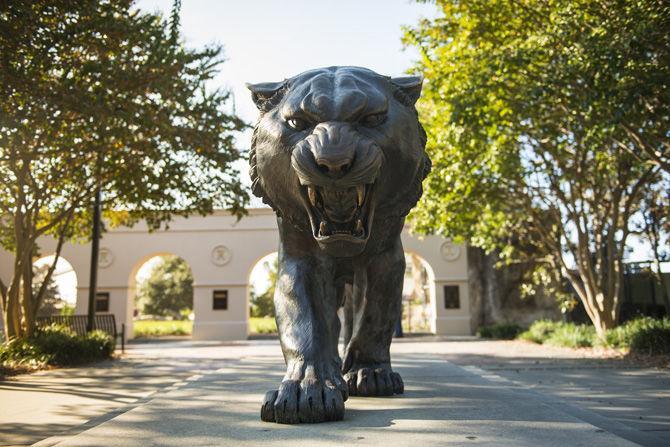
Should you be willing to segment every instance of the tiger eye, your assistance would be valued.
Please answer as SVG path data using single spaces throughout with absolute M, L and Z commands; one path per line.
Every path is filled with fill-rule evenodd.
M 309 127 L 309 123 L 306 121 L 300 118 L 290 118 L 286 121 L 288 125 L 288 126 L 297 131 L 301 131 L 307 129 L 305 128 Z

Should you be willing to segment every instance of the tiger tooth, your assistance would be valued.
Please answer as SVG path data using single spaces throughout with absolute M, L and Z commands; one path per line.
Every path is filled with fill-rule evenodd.
M 315 189 L 311 186 L 309 186 L 307 187 L 308 191 L 308 194 L 310 202 L 313 205 L 311 206 L 316 206 L 316 193 Z
M 364 199 L 365 192 L 365 188 L 364 185 L 359 185 L 356 187 L 357 191 L 357 204 L 359 207 L 362 206 Z
M 326 225 L 324 221 L 321 221 L 319 231 L 319 235 L 321 236 L 325 236 L 327 230 Z
M 356 231 L 357 233 L 361 233 L 364 231 L 363 226 L 362 220 L 360 219 L 357 220 Z

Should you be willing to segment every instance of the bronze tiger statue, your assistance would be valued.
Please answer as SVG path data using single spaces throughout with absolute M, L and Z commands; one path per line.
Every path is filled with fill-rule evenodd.
M 401 238 L 405 217 L 422 195 L 422 181 L 430 171 L 431 163 L 425 152 L 426 135 L 418 119 L 415 104 L 420 95 L 423 79 L 414 76 L 390 78 L 361 67 L 328 67 L 305 72 L 284 81 L 248 85 L 260 116 L 253 133 L 250 157 L 250 171 L 253 193 L 273 208 L 277 215 L 280 238 L 278 276 L 274 299 L 278 331 L 287 371 L 278 389 L 266 393 L 261 410 L 261 420 L 289 424 L 342 420 L 347 396 L 388 396 L 404 392 L 403 380 L 391 367 L 390 346 L 395 326 L 400 317 L 405 261 Z M 344 317 L 344 350 L 342 358 L 337 350 L 341 327 L 337 312 L 342 306 Z

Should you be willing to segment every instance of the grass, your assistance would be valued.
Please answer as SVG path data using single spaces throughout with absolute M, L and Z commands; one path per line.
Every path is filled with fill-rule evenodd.
M 516 338 L 523 330 L 523 328 L 517 324 L 513 323 L 500 323 L 492 325 L 480 327 L 477 331 L 477 335 L 482 338 L 510 340 Z
M 188 336 L 192 334 L 192 330 L 193 322 L 188 320 L 165 321 L 153 320 L 136 320 L 134 323 L 134 338 L 149 338 L 169 336 Z M 272 334 L 277 332 L 275 321 L 273 317 L 251 317 L 249 320 L 249 332 L 256 334 Z
M 188 320 L 160 321 L 156 320 L 135 320 L 133 330 L 135 338 L 147 338 L 169 336 L 186 336 L 191 335 L 192 331 L 193 322 Z
M 599 346 L 603 347 L 627 350 L 631 353 L 653 355 L 670 354 L 670 319 L 655 319 L 648 317 L 642 317 L 625 323 L 613 329 L 607 331 L 602 339 L 598 337 L 593 326 L 589 325 L 576 325 L 572 323 L 556 322 L 545 320 L 539 320 L 532 324 L 528 330 L 520 334 L 517 338 L 537 343 L 572 348 Z
M 276 324 L 274 317 L 249 317 L 249 332 L 257 334 L 272 334 L 277 333 L 277 329 Z
M 77 335 L 65 326 L 54 324 L 37 330 L 32 337 L 25 339 L 15 339 L 0 345 L 0 373 L 8 374 L 38 370 L 54 366 L 73 366 L 90 362 L 111 358 L 115 348 L 114 340 L 108 335 L 101 331 L 94 331 L 83 336 Z

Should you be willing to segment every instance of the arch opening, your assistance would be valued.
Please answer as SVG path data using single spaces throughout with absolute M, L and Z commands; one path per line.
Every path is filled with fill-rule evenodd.
M 138 264 L 131 274 L 129 293 L 130 306 L 133 323 L 133 337 L 138 338 L 148 338 L 168 336 L 191 336 L 193 327 L 194 313 L 194 299 L 193 274 L 190 266 L 182 257 L 169 253 L 161 253 L 146 257 Z
M 431 266 L 424 258 L 413 252 L 405 252 L 405 261 L 406 265 L 402 296 L 403 311 L 401 320 L 403 333 L 430 333 L 434 332 L 435 275 Z M 248 317 L 248 336 L 276 333 L 277 329 L 274 319 L 274 289 L 277 277 L 277 252 L 263 256 L 255 263 L 250 271 L 247 289 Z
M 77 300 L 77 289 L 78 285 L 76 273 L 71 263 L 64 256 L 59 256 L 49 282 L 46 287 L 45 295 L 37 313 L 37 317 L 42 317 L 58 315 L 70 315 L 74 314 Z M 42 285 L 46 277 L 48 269 L 53 265 L 55 259 L 55 255 L 48 255 L 38 259 L 32 263 L 34 272 L 33 283 L 34 290 Z
M 403 282 L 402 303 L 402 329 L 404 333 L 430 333 L 434 332 L 434 307 L 435 297 L 434 282 L 435 278 L 433 269 L 427 261 L 419 255 L 413 252 L 405 252 L 406 269 Z
M 273 299 L 277 276 L 278 264 L 278 252 L 273 252 L 262 257 L 252 265 L 248 279 L 247 293 L 248 325 L 248 336 L 254 336 L 265 334 L 276 334 L 277 332 Z
M 435 300 L 434 271 L 428 262 L 418 254 L 411 252 L 405 252 L 406 266 L 402 296 L 403 310 L 401 322 L 404 333 L 429 333 L 434 332 L 434 304 Z M 248 335 L 253 336 L 263 334 L 271 334 L 276 333 L 276 328 L 273 299 L 277 273 L 278 254 L 274 251 L 256 261 L 250 271 L 247 290 L 248 316 Z

